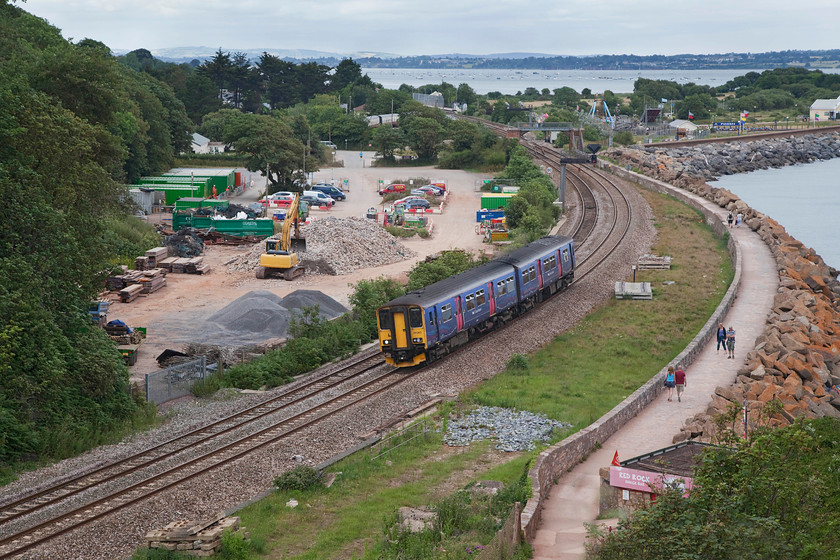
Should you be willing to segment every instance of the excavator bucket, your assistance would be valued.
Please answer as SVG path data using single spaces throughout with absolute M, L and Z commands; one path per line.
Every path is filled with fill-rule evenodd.
M 305 237 L 301 237 L 297 238 L 292 236 L 291 240 L 291 252 L 306 252 L 306 241 Z

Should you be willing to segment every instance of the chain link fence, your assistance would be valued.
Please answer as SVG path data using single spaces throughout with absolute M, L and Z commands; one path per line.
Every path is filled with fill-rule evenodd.
M 158 404 L 190 394 L 192 385 L 197 381 L 204 380 L 207 374 L 206 359 L 203 355 L 198 359 L 168 367 L 163 371 L 145 374 L 146 401 Z

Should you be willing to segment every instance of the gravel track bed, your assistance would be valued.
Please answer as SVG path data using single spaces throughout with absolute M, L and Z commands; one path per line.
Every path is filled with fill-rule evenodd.
M 615 279 L 627 277 L 628 264 L 648 252 L 655 236 L 650 209 L 644 199 L 630 186 L 624 189 L 633 207 L 633 222 L 624 242 L 602 266 L 600 274 L 592 274 L 574 284 L 562 294 L 532 311 L 521 319 L 426 368 L 386 394 L 347 410 L 344 414 L 297 433 L 278 444 L 266 447 L 231 465 L 219 468 L 195 480 L 151 498 L 136 506 L 127 508 L 24 554 L 18 558 L 79 559 L 111 559 L 131 556 L 148 530 L 160 528 L 172 521 L 181 519 L 196 520 L 235 506 L 269 489 L 275 476 L 298 464 L 294 456 L 302 456 L 304 464 L 315 465 L 356 444 L 367 434 L 438 395 L 453 396 L 500 371 L 512 354 L 533 352 L 573 326 L 589 312 L 612 297 Z M 180 402 L 170 409 L 171 418 L 165 426 L 133 437 L 121 444 L 100 447 L 85 454 L 21 476 L 19 480 L 0 490 L 0 501 L 6 502 L 51 480 L 65 478 L 117 459 L 265 400 L 266 395 L 242 395 L 225 391 L 228 400 Z M 317 372 L 334 371 L 338 366 L 330 364 Z M 372 347 L 365 352 L 374 353 L 379 349 Z

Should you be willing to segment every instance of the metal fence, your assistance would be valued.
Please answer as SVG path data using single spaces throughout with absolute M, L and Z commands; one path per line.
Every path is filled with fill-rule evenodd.
M 192 385 L 197 381 L 205 379 L 207 371 L 206 359 L 203 355 L 201 358 L 181 364 L 171 366 L 162 371 L 146 374 L 145 378 L 146 400 L 158 404 L 190 394 Z

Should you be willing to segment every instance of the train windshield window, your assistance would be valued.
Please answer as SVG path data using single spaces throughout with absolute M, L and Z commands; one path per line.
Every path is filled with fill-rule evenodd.
M 446 322 L 452 319 L 452 309 L 451 304 L 446 304 L 441 307 L 441 318 L 442 322 Z
M 486 302 L 485 293 L 485 289 L 484 291 L 483 289 L 476 292 L 476 304 L 479 306 L 484 305 Z
M 380 329 L 391 329 L 391 319 L 390 310 L 386 309 L 380 309 L 379 312 L 379 319 Z
M 422 318 L 423 320 L 422 312 L 420 308 L 413 307 L 409 309 L 409 319 L 411 328 L 417 328 L 422 327 Z
M 467 311 L 471 310 L 475 308 L 475 296 L 472 294 L 466 296 L 466 309 Z

